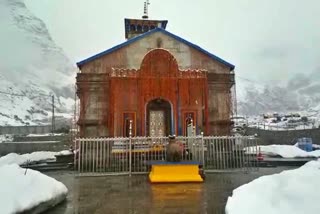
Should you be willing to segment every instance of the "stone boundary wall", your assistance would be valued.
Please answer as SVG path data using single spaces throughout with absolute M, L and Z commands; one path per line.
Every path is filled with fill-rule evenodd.
M 13 135 L 13 142 L 29 142 L 50 141 L 58 141 L 66 143 L 68 143 L 69 137 L 70 137 L 69 135 L 53 136 L 31 136 L 31 137 L 15 135 L 14 137 Z
M 51 126 L 46 125 L 48 126 L 0 126 L 0 134 L 13 134 L 17 135 L 32 134 L 42 134 L 51 133 L 52 129 L 51 130 Z
M 70 149 L 68 148 L 70 147 L 62 142 L 16 142 L 9 142 L 7 143 L 0 143 L 0 156 L 2 156 L 6 155 L 10 153 L 16 153 L 21 154 L 30 153 L 38 151 L 51 151 L 56 152 Z
M 313 143 L 316 144 L 320 144 L 320 128 L 313 129 L 297 130 L 286 130 L 282 131 L 266 130 L 254 128 L 247 127 L 245 133 L 247 135 L 253 135 L 257 134 L 261 145 L 282 144 L 291 145 L 296 138 L 303 137 L 310 137 L 313 139 Z

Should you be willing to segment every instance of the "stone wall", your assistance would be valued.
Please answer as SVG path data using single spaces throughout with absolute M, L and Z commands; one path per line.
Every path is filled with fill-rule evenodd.
M 51 151 L 56 152 L 69 149 L 69 146 L 60 142 L 51 143 L 45 142 L 39 143 L 41 142 L 30 142 L 26 143 L 11 142 L 7 143 L 0 143 L 0 156 L 3 156 L 10 153 L 16 153 L 21 154 L 30 153 L 38 151 Z
M 21 154 L 30 153 L 38 151 L 51 151 L 56 152 L 64 150 L 68 150 L 72 144 L 71 135 L 55 136 L 40 136 L 30 137 L 15 135 L 13 138 L 13 142 L 6 142 L 0 143 L 0 156 L 2 156 L 11 153 L 16 153 Z
M 13 138 L 13 142 L 32 142 L 51 141 L 55 141 L 62 142 L 66 144 L 71 140 L 71 137 L 69 135 L 53 136 L 24 136 L 14 135 Z
M 318 144 L 320 144 L 320 129 L 314 129 L 298 130 L 280 131 L 266 130 L 254 128 L 247 128 L 246 131 L 246 135 L 252 135 L 257 134 L 261 144 L 263 145 L 278 144 L 286 144 L 288 145 L 293 144 L 294 139 L 301 137 L 310 137 L 313 139 L 313 143 Z
M 40 134 L 51 133 L 52 129 L 51 130 L 51 126 L 0 126 L 0 134 L 14 134 L 18 135 L 31 134 Z

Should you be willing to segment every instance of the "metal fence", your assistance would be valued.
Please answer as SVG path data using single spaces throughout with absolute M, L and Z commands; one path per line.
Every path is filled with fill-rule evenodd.
M 165 161 L 167 153 L 166 149 L 169 142 L 169 137 L 132 137 L 124 138 L 77 138 L 75 141 L 75 165 L 80 175 L 125 174 L 133 174 L 148 173 L 151 168 L 151 161 Z M 238 169 L 250 170 L 257 167 L 256 157 L 258 152 L 257 145 L 257 138 L 246 136 L 226 136 L 222 137 L 206 136 L 198 136 L 185 137 L 181 136 L 176 137 L 176 141 L 181 147 L 183 161 L 197 161 L 207 171 Z

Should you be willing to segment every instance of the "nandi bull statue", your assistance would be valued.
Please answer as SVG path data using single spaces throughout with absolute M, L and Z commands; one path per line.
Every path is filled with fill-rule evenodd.
M 183 142 L 177 142 L 174 135 L 169 137 L 169 142 L 166 148 L 166 161 L 154 162 L 151 165 L 151 171 L 149 175 L 149 180 L 153 183 L 157 183 L 170 182 L 174 183 L 181 182 L 203 182 L 204 178 L 202 175 L 201 171 L 200 163 L 193 161 L 184 161 L 182 156 L 188 155 L 189 156 L 187 151 L 188 149 L 187 147 L 185 152 L 185 148 Z
M 167 152 L 166 157 L 166 161 L 171 162 L 180 162 L 182 160 L 183 150 L 183 145 L 180 143 L 176 142 L 175 135 L 171 135 L 173 136 L 169 136 L 169 144 L 167 146 L 166 150 Z

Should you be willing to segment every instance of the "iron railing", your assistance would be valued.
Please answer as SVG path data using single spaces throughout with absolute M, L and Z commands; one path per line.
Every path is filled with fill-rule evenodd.
M 133 174 L 148 173 L 150 170 L 150 165 L 151 161 L 166 161 L 167 147 L 169 141 L 169 137 L 129 137 L 127 138 L 119 137 L 113 138 L 79 138 L 75 139 L 75 165 L 78 172 L 82 175 L 122 174 Z M 258 167 L 256 158 L 258 151 L 258 139 L 250 136 L 206 136 L 201 135 L 197 136 L 188 136 L 190 137 L 180 136 L 176 137 L 176 142 L 178 142 L 182 150 L 182 161 L 196 161 L 203 167 L 205 171 L 212 171 L 242 169 L 247 171 Z

